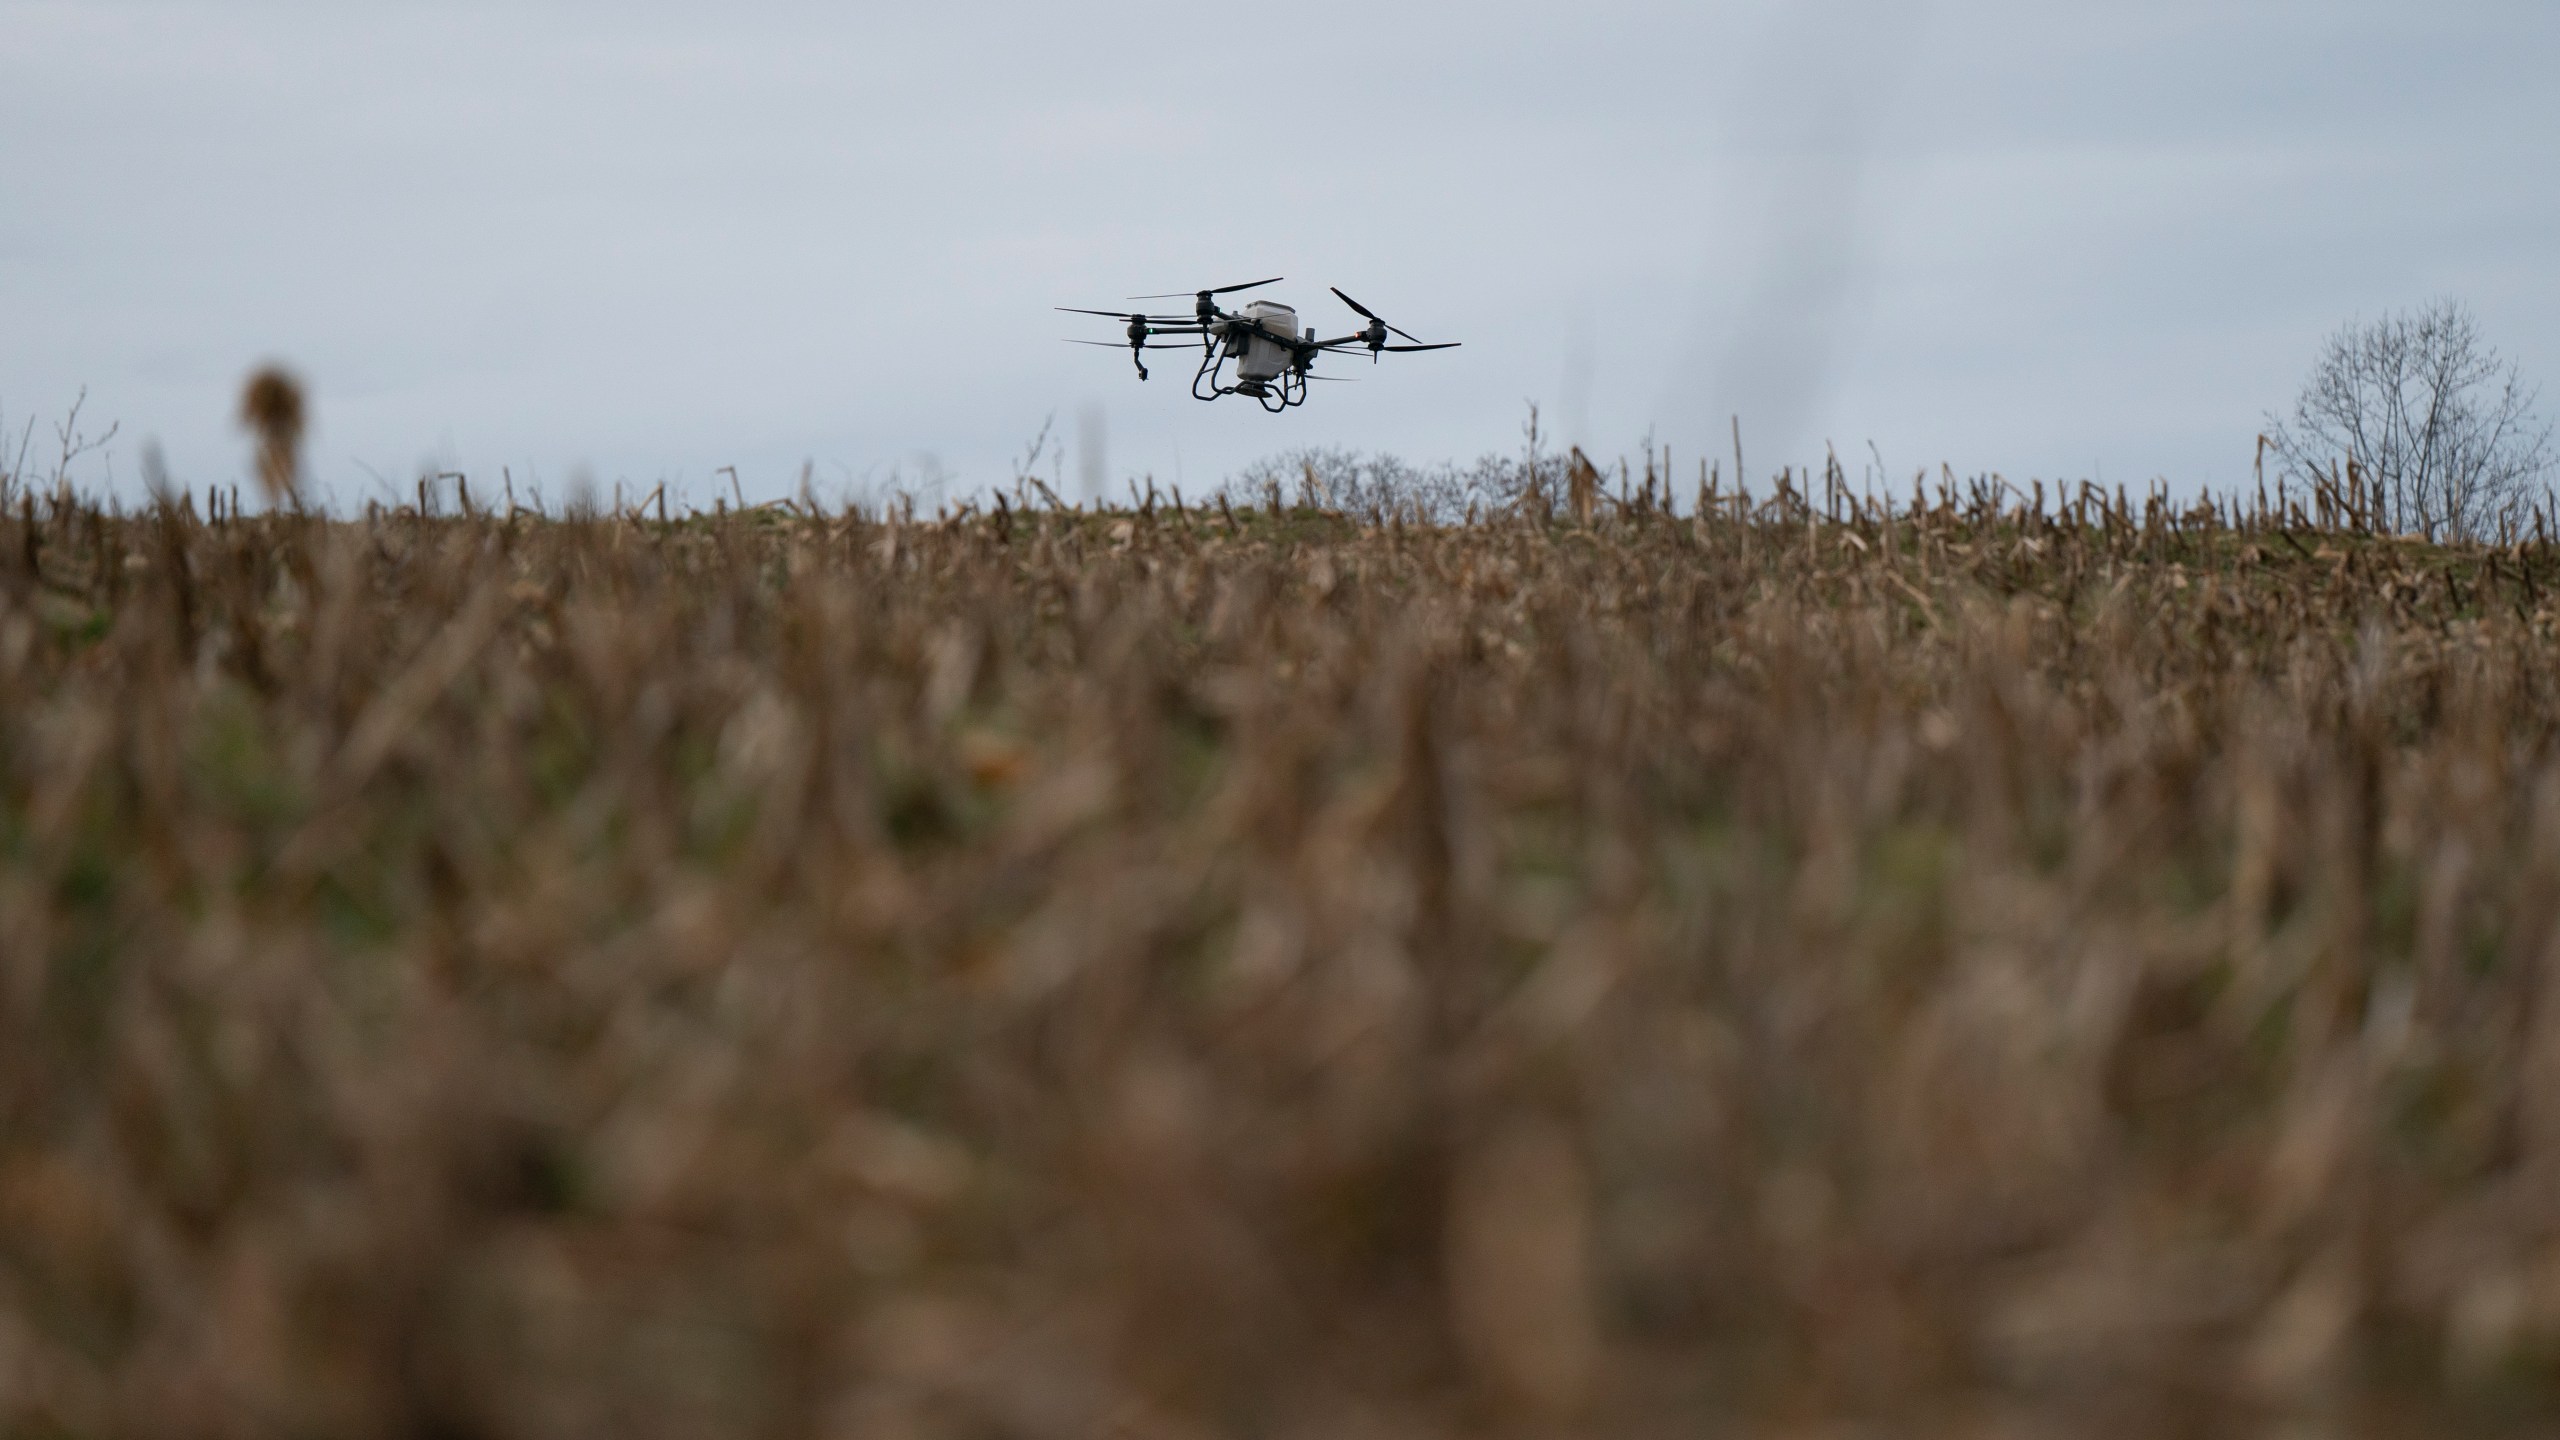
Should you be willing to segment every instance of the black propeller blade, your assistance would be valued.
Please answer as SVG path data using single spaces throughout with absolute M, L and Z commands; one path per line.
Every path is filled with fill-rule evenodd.
M 1328 287 L 1348 306 L 1364 317 L 1384 325 L 1389 331 L 1410 341 L 1417 338 L 1388 323 L 1337 287 Z
M 1194 292 L 1179 292 L 1157 295 L 1129 297 L 1133 299 L 1180 298 L 1194 298 L 1199 294 L 1217 295 L 1252 289 L 1279 282 L 1286 277 L 1273 277 L 1263 280 Z
M 1383 350 L 1401 353 L 1407 353 L 1459 347 L 1462 342 L 1446 342 L 1434 344 L 1388 345 L 1379 348 Z
M 1154 317 L 1122 311 L 1111 311 L 1070 307 L 1052 307 L 1060 312 L 1102 316 L 1126 321 L 1133 320 L 1153 324 Z M 1164 323 L 1173 324 L 1189 324 L 1192 317 L 1169 317 Z
M 1062 342 L 1111 348 L 1116 350 L 1133 348 L 1129 342 L 1113 342 L 1077 339 L 1067 339 Z M 1149 342 L 1140 347 L 1148 349 L 1188 349 L 1188 344 L 1161 344 Z

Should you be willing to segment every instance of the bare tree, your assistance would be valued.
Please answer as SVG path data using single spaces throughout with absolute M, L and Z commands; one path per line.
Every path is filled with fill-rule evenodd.
M 2539 492 L 2552 465 L 2551 427 L 2535 414 L 2536 392 L 2482 338 L 2475 315 L 2458 301 L 2440 300 L 2418 310 L 2348 324 L 2329 339 L 2288 420 L 2270 416 L 2266 444 L 2291 479 L 2362 497 L 2384 529 L 2436 540 L 2478 539 L 2500 528 Z
M 108 489 L 113 489 L 112 453 L 107 449 L 120 433 L 120 422 L 110 424 L 104 432 L 92 438 L 82 427 L 82 414 L 86 406 L 87 388 L 83 385 L 63 421 L 53 426 L 59 446 L 49 480 L 42 487 L 58 495 L 66 493 L 78 462 L 90 454 L 106 452 Z M 15 498 L 37 490 L 36 478 L 27 470 L 35 423 L 31 418 L 21 429 L 12 450 L 5 424 L 0 424 L 0 511 L 9 508 Z

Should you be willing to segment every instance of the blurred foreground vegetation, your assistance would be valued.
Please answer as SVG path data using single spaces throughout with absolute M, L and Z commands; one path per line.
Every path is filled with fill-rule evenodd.
M 886 514 L 227 516 L 21 498 L 0 521 L 0 1433 L 31 1436 L 1106 1436 L 2524 1434 L 2560 1423 L 2560 559 L 2546 543 L 2443 550 L 2358 531 L 2351 515 L 1930 493 L 1904 504 L 1610 498 L 1589 478 L 1463 524 L 1275 505 Z

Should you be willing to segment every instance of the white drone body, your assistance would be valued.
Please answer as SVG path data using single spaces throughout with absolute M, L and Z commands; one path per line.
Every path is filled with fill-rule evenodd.
M 1239 380 L 1268 384 L 1279 379 L 1288 369 L 1293 358 L 1292 349 L 1272 336 L 1300 337 L 1295 309 L 1278 301 L 1258 300 L 1246 305 L 1242 313 L 1249 325 L 1230 328 L 1224 340 L 1227 355 L 1236 359 Z M 1316 333 L 1309 328 L 1302 338 L 1313 342 Z

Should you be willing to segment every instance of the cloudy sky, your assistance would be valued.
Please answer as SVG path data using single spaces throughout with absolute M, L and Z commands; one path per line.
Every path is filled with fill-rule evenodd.
M 248 457 L 229 413 L 251 365 L 281 358 L 310 381 L 316 472 L 342 503 L 405 486 L 424 466 L 547 486 L 675 483 L 704 504 L 732 465 L 753 497 L 783 493 L 809 461 L 821 493 L 962 492 L 998 481 L 1051 415 L 1070 489 L 1087 484 L 1076 437 L 1095 436 L 1110 489 L 1139 474 L 1199 491 L 1259 455 L 1310 443 L 1444 459 L 1515 447 L 1531 401 L 1555 433 L 1608 455 L 1666 442 L 1682 468 L 1728 449 L 1737 413 L 1753 471 L 1818 460 L 1827 439 L 1849 465 L 2222 486 L 2245 476 L 2261 412 L 2286 405 L 2323 336 L 2349 318 L 2452 294 L 2475 306 L 2492 341 L 2560 392 L 2560 7 L 2549 0 L 1937 0 L 1635 0 L 1189 4 L 575 0 L 0 0 L 0 415 L 44 428 L 85 385 L 92 419 L 123 423 L 113 476 L 130 493 L 146 436 L 193 486 L 239 479 Z M 1351 318 L 1324 291 L 1337 284 L 1416 335 L 1465 349 L 1330 367 L 1358 377 L 1286 416 L 1189 400 L 1178 362 L 1141 386 L 1121 355 L 1059 343 L 1112 328 L 1050 311 L 1263 276 L 1327 331 Z

